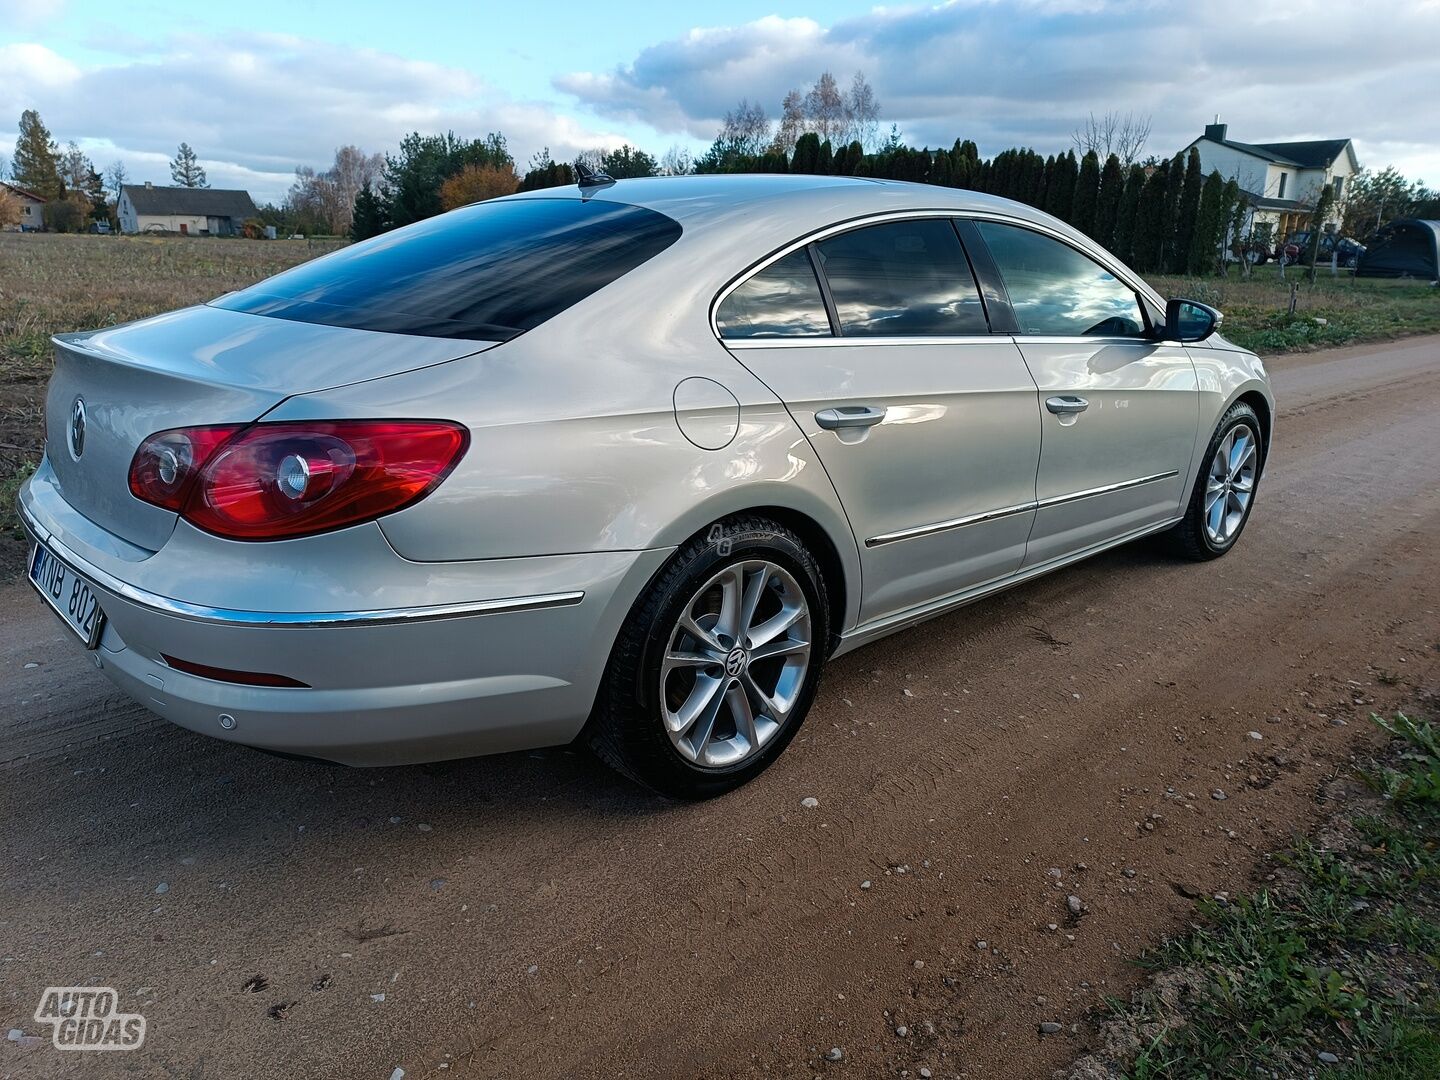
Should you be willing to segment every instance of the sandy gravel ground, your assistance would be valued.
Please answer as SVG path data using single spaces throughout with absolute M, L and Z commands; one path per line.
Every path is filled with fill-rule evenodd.
M 355 771 L 276 759 L 172 728 L 113 691 L 22 584 L 0 591 L 0 1030 L 47 1035 L 32 1015 L 46 985 L 108 984 L 149 1023 L 143 1050 L 95 1056 L 0 1041 L 0 1076 L 353 1077 L 632 1077 L 829 1076 L 1042 1077 L 1090 1044 L 1086 1012 L 1139 981 L 1129 957 L 1191 917 L 1191 896 L 1236 886 L 1251 876 L 1258 856 L 1316 817 L 1315 790 L 1369 734 L 1365 718 L 1440 683 L 1440 338 L 1279 359 L 1271 363 L 1283 415 L 1250 530 L 1234 554 L 1211 565 L 1178 564 L 1143 544 L 1123 549 L 921 627 L 834 663 L 806 727 L 775 768 L 739 794 L 696 807 L 653 799 L 568 749 L 399 770 Z

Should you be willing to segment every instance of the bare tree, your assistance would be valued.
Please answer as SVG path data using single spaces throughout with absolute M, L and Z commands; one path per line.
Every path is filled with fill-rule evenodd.
M 757 102 L 753 103 L 743 98 L 734 111 L 726 112 L 718 140 L 733 153 L 756 156 L 763 153 L 771 141 L 771 123 L 762 105 Z
M 849 129 L 846 133 L 846 141 L 859 141 L 866 150 L 872 149 L 877 136 L 880 107 L 873 89 L 860 70 L 853 75 L 850 89 L 846 96 L 845 103 Z
M 337 235 L 348 234 L 352 223 L 355 200 L 364 186 L 377 187 L 381 181 L 384 162 L 383 154 L 367 154 L 357 147 L 348 145 L 337 149 L 331 168 L 320 174 L 307 165 L 299 167 L 286 201 L 289 208 L 323 223 L 328 232 Z
M 122 161 L 116 160 L 105 169 L 103 176 L 105 188 L 112 202 L 118 200 L 121 188 L 129 181 L 128 171 Z
M 604 171 L 604 159 L 606 152 L 603 148 L 592 148 L 578 152 L 574 163 L 586 166 L 591 172 L 600 173 Z
M 787 153 L 793 150 L 796 141 L 802 134 L 815 133 L 822 141 L 829 140 L 834 147 L 857 140 L 867 149 L 873 149 L 877 139 L 880 107 L 874 91 L 862 72 L 856 72 L 847 91 L 841 91 L 833 75 L 827 71 L 805 92 L 795 88 L 788 92 L 782 104 L 782 115 L 771 149 Z
M 789 153 L 793 148 L 797 139 L 806 131 L 805 99 L 799 89 L 791 89 L 786 95 L 782 103 L 782 114 L 775 136 L 772 148 L 783 153 Z
M 838 142 L 842 134 L 846 133 L 848 126 L 848 118 L 845 98 L 834 77 L 829 71 L 824 71 L 805 97 L 805 113 L 808 126 L 822 141 Z
M 687 175 L 694 171 L 694 163 L 690 150 L 676 143 L 665 151 L 659 162 L 659 175 L 670 176 Z
M 1118 157 L 1123 168 L 1128 168 L 1139 156 L 1151 132 L 1151 119 L 1150 115 L 1138 116 L 1127 111 L 1123 116 L 1116 112 L 1108 111 L 1098 120 L 1092 111 L 1089 115 L 1086 123 L 1071 134 L 1077 157 L 1093 151 L 1102 162 L 1112 153 Z
M 19 198 L 6 187 L 0 186 L 0 229 L 19 224 L 21 220 L 21 206 Z

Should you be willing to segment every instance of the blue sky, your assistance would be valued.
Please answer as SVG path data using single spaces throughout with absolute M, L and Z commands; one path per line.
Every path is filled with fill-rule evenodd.
M 1363 165 L 1390 165 L 1440 187 L 1440 112 L 1430 104 L 1440 81 L 1440 5 L 1433 0 L 1387 2 L 1382 32 L 1376 32 L 1374 4 L 1349 0 L 1290 0 L 1282 6 L 1225 0 L 1198 5 L 1160 0 L 959 0 L 944 4 L 879 7 L 842 0 L 789 5 L 743 0 L 702 8 L 643 0 L 507 3 L 246 1 L 116 3 L 112 0 L 0 0 L 0 155 L 7 155 L 20 110 L 37 107 L 58 140 L 76 139 L 100 166 L 121 159 L 134 179 L 168 180 L 167 160 L 182 139 L 196 147 L 216 186 L 244 186 L 263 201 L 282 197 L 296 164 L 324 167 L 337 144 L 387 150 L 408 130 L 503 131 L 520 166 L 543 145 L 560 156 L 630 140 L 658 154 L 671 145 L 704 148 L 725 111 L 743 97 L 757 99 L 775 116 L 784 92 L 830 69 L 843 81 L 862 69 L 878 92 L 884 127 L 895 122 L 911 142 L 936 144 L 974 137 L 986 154 L 1017 144 L 1062 151 L 1088 111 L 1130 111 L 1152 117 L 1151 153 L 1174 153 L 1218 113 L 1238 140 L 1353 137 Z

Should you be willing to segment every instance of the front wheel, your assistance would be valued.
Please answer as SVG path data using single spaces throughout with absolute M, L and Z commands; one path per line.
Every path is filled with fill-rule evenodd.
M 1255 412 L 1248 404 L 1237 402 L 1224 415 L 1211 440 L 1184 517 L 1168 534 L 1180 554 L 1197 560 L 1218 559 L 1233 547 L 1247 523 L 1254 501 L 1264 455 L 1260 423 Z
M 672 797 L 696 799 L 722 794 L 750 780 L 775 760 L 794 736 L 814 699 L 829 640 L 829 616 L 821 566 L 795 533 L 768 519 L 747 517 L 723 522 L 681 547 L 637 602 L 617 640 L 586 739 L 600 758 L 634 780 Z

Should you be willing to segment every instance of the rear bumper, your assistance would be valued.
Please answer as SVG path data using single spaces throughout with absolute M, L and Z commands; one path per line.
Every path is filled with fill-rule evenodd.
M 142 559 L 121 559 L 80 526 L 43 471 L 21 491 L 21 517 L 30 532 L 93 584 L 108 619 L 94 658 L 99 668 L 130 696 L 179 726 L 229 741 L 355 765 L 403 764 L 559 744 L 575 738 L 589 713 L 615 636 L 635 597 L 669 553 L 663 550 L 433 564 L 408 563 L 393 552 L 373 524 L 329 536 L 330 579 L 316 581 L 315 552 L 304 545 L 240 545 L 200 534 L 181 524 L 165 548 Z M 212 667 L 283 675 L 309 685 L 305 688 L 251 686 L 199 677 L 168 666 L 163 654 Z M 194 597 L 168 586 L 192 573 L 199 558 L 210 587 Z M 367 590 L 335 584 L 350 577 L 375 583 L 376 604 L 335 604 Z

